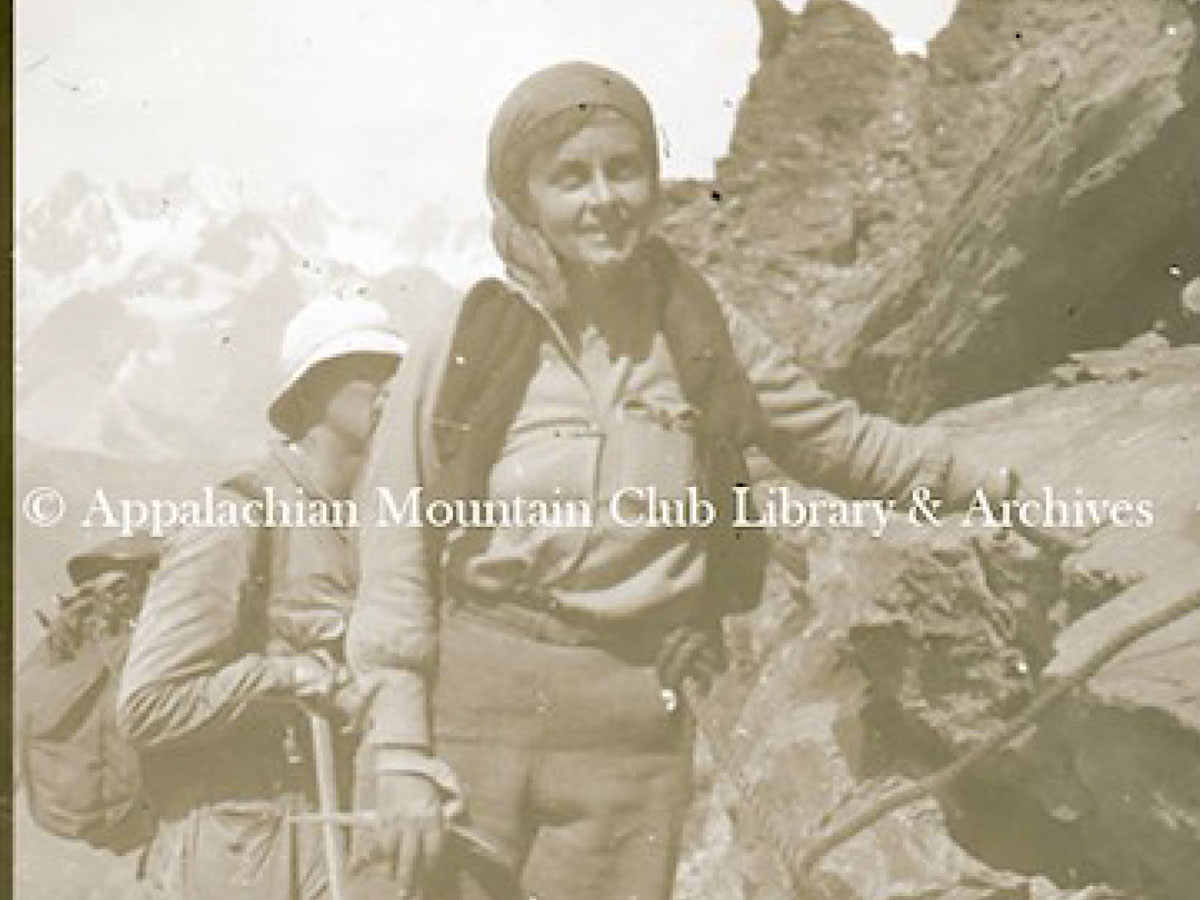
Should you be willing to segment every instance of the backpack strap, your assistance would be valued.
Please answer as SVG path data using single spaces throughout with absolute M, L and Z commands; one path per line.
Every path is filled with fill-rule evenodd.
M 712 288 L 699 272 L 679 258 L 678 254 L 662 239 L 650 238 L 644 251 L 656 285 L 662 312 L 662 329 L 686 399 L 704 412 L 703 430 L 710 436 L 727 441 L 740 449 L 753 444 L 761 432 L 764 416 L 757 394 L 735 353 L 725 316 Z
M 651 237 L 645 249 L 660 290 L 664 333 L 686 400 L 702 411 L 700 439 L 702 490 L 715 503 L 717 518 L 706 530 L 706 592 L 710 602 L 697 611 L 702 618 L 715 619 L 725 614 L 748 611 L 760 602 L 771 542 L 762 528 L 738 528 L 734 526 L 733 488 L 749 486 L 750 480 L 744 452 L 762 432 L 765 416 L 754 388 L 736 356 L 725 316 L 710 285 L 695 269 L 683 262 L 665 241 Z
M 479 281 L 465 297 L 457 319 L 450 349 L 433 408 L 434 465 L 425 485 L 428 498 L 448 500 L 483 496 L 489 474 L 499 456 L 505 434 L 513 422 L 536 367 L 543 326 L 536 311 L 530 308 L 518 294 L 497 278 Z M 429 528 L 425 562 L 432 577 L 430 582 L 440 592 L 442 583 L 440 567 L 445 535 L 444 528 Z
M 269 633 L 268 604 L 270 589 L 275 526 L 264 523 L 257 526 L 255 544 L 251 557 L 249 574 L 239 589 L 239 621 L 243 627 L 244 642 L 249 648 L 261 650 L 266 645 Z M 253 472 L 242 472 L 220 483 L 220 487 L 238 494 L 248 500 L 264 504 L 268 501 L 265 488 L 259 476 Z
M 753 608 L 760 597 L 769 545 L 763 530 L 733 528 L 733 486 L 750 484 L 743 451 L 760 432 L 763 415 L 756 393 L 734 353 L 724 315 L 708 283 L 659 238 L 647 242 L 644 259 L 663 307 L 663 330 L 686 400 L 702 411 L 701 464 L 705 493 L 717 503 L 718 519 L 707 531 L 709 614 L 716 615 Z M 433 500 L 483 496 L 488 476 L 539 362 L 538 348 L 545 331 L 539 314 L 501 280 L 485 278 L 473 287 L 462 304 L 435 402 L 433 416 L 435 461 L 426 491 Z M 428 542 L 430 572 L 438 571 L 444 534 Z
M 516 415 L 538 363 L 538 348 L 544 332 L 539 314 L 498 278 L 478 281 L 465 298 L 455 328 L 450 351 L 433 408 L 434 471 L 425 489 L 433 498 L 450 499 L 483 495 L 487 476 L 498 457 L 504 436 Z

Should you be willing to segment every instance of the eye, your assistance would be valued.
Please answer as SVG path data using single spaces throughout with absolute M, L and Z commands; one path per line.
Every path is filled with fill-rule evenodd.
M 609 178 L 620 181 L 628 181 L 646 176 L 647 170 L 640 154 L 630 153 L 615 157 L 609 161 L 606 167 L 606 173 Z
M 551 172 L 550 183 L 555 187 L 566 190 L 572 190 L 580 188 L 587 182 L 589 173 L 587 167 L 580 163 L 567 163 L 557 167 Z

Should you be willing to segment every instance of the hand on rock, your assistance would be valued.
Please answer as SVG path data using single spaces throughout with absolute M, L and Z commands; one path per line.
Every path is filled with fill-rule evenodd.
M 1064 557 L 1082 552 L 1090 546 L 1092 538 L 1098 529 L 1094 528 L 1086 529 L 1047 525 L 1042 524 L 1030 525 L 1025 524 L 1018 519 L 1014 524 L 1015 531 L 1043 551 L 1060 557 Z

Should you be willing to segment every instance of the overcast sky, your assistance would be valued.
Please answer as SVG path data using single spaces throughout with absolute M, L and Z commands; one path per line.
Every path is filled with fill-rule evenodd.
M 599 60 L 630 74 L 652 97 L 664 135 L 667 175 L 710 175 L 713 160 L 725 152 L 736 106 L 756 64 L 757 20 L 750 0 L 159 0 L 16 0 L 17 199 L 37 197 L 68 170 L 149 187 L 170 173 L 202 167 L 240 178 L 250 199 L 277 203 L 292 185 L 307 184 L 349 215 L 394 223 L 429 205 L 468 217 L 486 211 L 481 181 L 484 141 L 492 113 L 516 79 L 546 64 L 571 57 Z M 904 50 L 920 46 L 944 23 L 955 0 L 863 0 Z

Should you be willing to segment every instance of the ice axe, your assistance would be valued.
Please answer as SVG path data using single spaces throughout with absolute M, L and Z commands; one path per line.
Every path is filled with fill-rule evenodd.
M 457 866 L 468 873 L 493 900 L 537 900 L 522 888 L 516 871 L 508 857 L 489 839 L 478 831 L 461 825 L 451 825 L 448 829 L 450 858 Z
M 492 900 L 536 900 L 521 885 L 513 863 L 498 846 L 480 831 L 454 822 L 447 827 L 447 852 L 452 863 L 471 876 Z M 290 820 L 299 823 L 317 823 L 327 828 L 352 827 L 373 827 L 379 824 L 379 815 L 369 809 L 354 812 L 304 813 L 291 815 Z
M 308 715 L 312 736 L 320 817 L 330 896 L 330 900 L 345 900 L 345 863 L 339 827 L 335 819 L 338 812 L 336 778 L 332 733 L 329 721 L 319 714 L 310 711 Z

